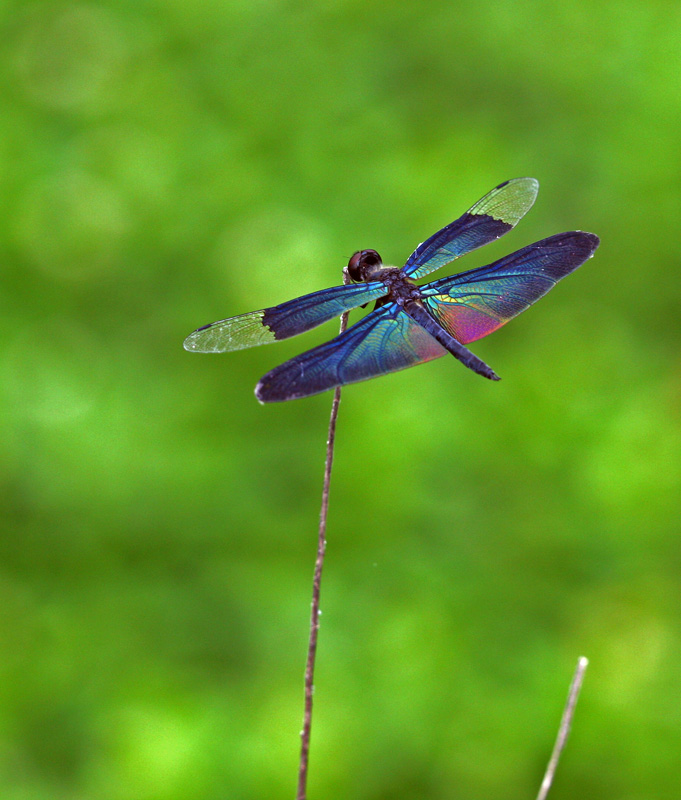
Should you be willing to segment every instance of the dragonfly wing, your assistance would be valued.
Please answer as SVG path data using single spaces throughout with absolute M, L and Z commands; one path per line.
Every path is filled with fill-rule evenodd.
M 517 178 L 502 183 L 473 205 L 465 214 L 436 233 L 416 248 L 407 261 L 403 269 L 404 274 L 413 279 L 417 279 L 445 265 L 458 257 L 497 239 L 512 229 L 532 206 L 536 198 L 539 185 L 535 178 Z
M 291 337 L 308 330 L 345 312 L 385 295 L 387 290 L 382 281 L 360 284 L 342 285 L 303 296 L 277 306 L 240 315 L 203 326 L 189 335 L 184 342 L 184 349 L 195 352 L 223 352 L 251 347 Z
M 594 234 L 576 231 L 557 234 L 530 245 L 487 266 L 436 281 L 421 288 L 424 303 L 444 328 L 461 343 L 468 343 L 490 334 L 523 311 L 545 294 L 561 279 L 576 269 L 592 256 L 599 244 L 599 238 Z
M 374 311 L 335 339 L 300 355 L 273 369 L 261 379 L 255 390 L 256 396 L 263 403 L 289 400 L 313 395 L 335 387 L 364 380 L 443 356 L 447 351 L 395 304 L 391 302 Z

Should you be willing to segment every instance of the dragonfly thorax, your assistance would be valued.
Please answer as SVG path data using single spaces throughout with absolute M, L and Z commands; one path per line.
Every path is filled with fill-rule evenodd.
M 422 295 L 418 287 L 409 280 L 400 268 L 384 268 L 381 273 L 375 277 L 384 283 L 388 290 L 388 298 L 403 307 L 406 302 L 420 299 Z

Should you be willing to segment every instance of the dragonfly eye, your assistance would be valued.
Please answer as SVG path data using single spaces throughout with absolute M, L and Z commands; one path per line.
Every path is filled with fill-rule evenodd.
M 357 251 L 351 257 L 348 264 L 348 272 L 352 280 L 357 282 L 361 282 L 361 271 L 360 273 L 362 251 Z
M 369 249 L 355 252 L 351 258 L 348 265 L 348 271 L 352 280 L 359 282 L 367 279 L 374 272 L 376 268 L 382 266 L 382 261 L 380 255 L 374 250 Z

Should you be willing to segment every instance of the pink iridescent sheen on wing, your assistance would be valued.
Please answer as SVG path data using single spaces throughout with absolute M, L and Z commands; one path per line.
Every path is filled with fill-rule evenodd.
M 591 257 L 600 242 L 594 234 L 575 231 L 550 236 L 509 255 L 490 265 L 436 281 L 422 288 L 423 302 L 437 320 L 451 335 L 464 344 L 472 342 L 493 332 L 526 309 L 551 289 L 556 283 Z
M 441 295 L 426 301 L 428 308 L 436 319 L 452 336 L 463 344 L 468 344 L 490 334 L 505 324 L 510 318 L 500 319 L 487 311 L 482 311 Z

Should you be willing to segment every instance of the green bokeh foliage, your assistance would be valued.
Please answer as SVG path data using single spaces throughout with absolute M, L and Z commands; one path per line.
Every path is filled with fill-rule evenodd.
M 466 269 L 563 229 L 591 229 L 603 239 L 596 257 L 526 315 L 474 348 L 504 379 L 493 386 L 448 358 L 345 390 L 341 410 L 329 527 L 310 785 L 311 797 L 363 800 L 526 799 L 536 792 L 577 655 L 590 656 L 590 672 L 553 798 L 676 798 L 681 740 L 680 502 L 681 386 L 679 307 L 681 5 L 606 0 L 493 4 L 257 1 L 17 2 L 0 3 L 0 179 L 3 341 L 0 350 L 2 533 L 0 544 L 0 795 L 7 800 L 95 798 L 99 800 L 241 800 L 292 796 L 297 763 L 308 606 L 330 395 L 267 408 L 257 405 L 251 390 L 265 370 L 336 333 L 336 324 L 273 347 L 213 357 L 186 354 L 181 339 L 200 324 L 336 284 L 351 252 L 373 246 L 390 262 L 402 264 L 414 246 L 502 180 L 527 173 L 541 180 L 538 204 L 514 233 L 465 260 Z

